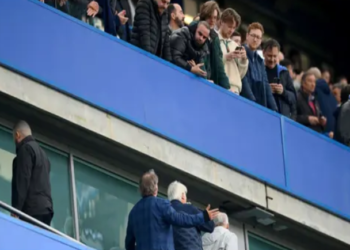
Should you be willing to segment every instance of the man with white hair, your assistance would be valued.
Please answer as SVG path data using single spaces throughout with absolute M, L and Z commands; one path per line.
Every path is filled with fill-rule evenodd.
M 32 135 L 31 129 L 27 122 L 23 121 L 19 121 L 13 128 L 13 134 L 16 146 L 16 157 L 13 162 L 12 196 L 12 206 L 15 208 L 49 226 L 54 215 L 53 208 L 53 204 L 51 195 L 50 172 L 50 162 L 45 152 L 35 140 Z M 32 223 L 23 218 L 20 219 Z M 12 217 L 19 217 L 13 214 Z
M 158 197 L 158 177 L 153 169 L 142 175 L 139 185 L 139 189 L 142 196 L 141 200 L 137 202 L 130 212 L 128 222 L 125 240 L 125 250 L 174 250 L 174 241 L 172 232 L 173 226 L 185 227 L 189 228 L 205 224 L 205 223 L 214 219 L 219 214 L 218 209 L 214 209 L 210 210 L 210 204 L 205 211 L 194 214 L 189 214 L 181 212 L 178 212 L 174 209 L 169 201 Z
M 233 233 L 229 231 L 229 223 L 228 216 L 224 213 L 220 213 L 214 221 L 216 226 L 213 233 L 209 234 L 209 233 L 204 234 L 202 238 L 203 246 L 203 250 L 238 250 L 238 243 L 237 236 Z
M 213 232 L 215 226 L 213 220 L 200 226 L 188 228 L 173 226 L 173 232 L 174 244 L 175 250 L 202 250 L 201 231 L 206 232 Z M 202 213 L 203 212 L 192 205 L 187 203 L 187 190 L 186 186 L 176 180 L 169 185 L 168 190 L 168 198 L 170 201 L 173 208 L 178 212 L 180 212 L 193 215 Z
M 336 111 L 337 107 L 337 102 L 330 88 L 330 85 L 322 78 L 322 74 L 320 70 L 315 67 L 311 67 L 307 72 L 315 75 L 316 79 L 316 85 L 314 93 L 314 95 L 317 100 L 319 104 L 319 107 L 321 112 L 327 120 L 327 123 L 325 124 L 324 133 L 329 136 L 333 135 L 333 133 L 335 130 L 335 121 L 334 112 Z

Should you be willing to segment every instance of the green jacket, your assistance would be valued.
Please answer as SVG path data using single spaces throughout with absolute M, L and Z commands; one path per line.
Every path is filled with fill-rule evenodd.
M 207 57 L 205 61 L 205 68 L 210 68 L 211 72 L 210 73 L 210 80 L 211 80 L 216 84 L 226 89 L 230 88 L 229 80 L 225 72 L 224 66 L 223 63 L 223 56 L 220 45 L 220 41 L 217 33 L 213 30 L 211 30 L 210 33 L 210 38 L 208 42 L 208 45 L 210 53 Z M 192 29 L 196 30 L 198 25 L 198 21 L 195 21 L 190 24 L 189 28 Z

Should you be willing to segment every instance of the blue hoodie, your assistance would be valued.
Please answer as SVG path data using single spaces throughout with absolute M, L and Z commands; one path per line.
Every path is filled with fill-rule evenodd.
M 315 95 L 317 98 L 322 114 L 327 118 L 327 122 L 325 130 L 325 132 L 335 131 L 335 119 L 334 114 L 337 108 L 337 102 L 331 91 L 329 86 L 325 80 L 323 79 L 318 79 L 316 82 Z

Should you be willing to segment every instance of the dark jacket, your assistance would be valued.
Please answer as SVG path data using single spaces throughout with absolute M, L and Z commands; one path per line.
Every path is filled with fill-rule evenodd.
M 229 80 L 225 72 L 225 69 L 223 63 L 223 56 L 220 45 L 220 41 L 217 33 L 213 30 L 210 31 L 210 36 L 208 42 L 209 53 L 205 59 L 205 67 L 208 68 L 210 67 L 211 71 L 211 75 L 209 79 L 213 81 L 216 84 L 226 89 L 230 88 Z M 193 33 L 196 30 L 199 22 L 195 21 L 190 24 L 189 28 Z
M 339 107 L 335 113 L 336 125 L 335 124 L 334 140 L 335 140 L 349 147 L 350 147 L 350 100 L 349 100 L 340 107 Z
M 51 194 L 50 173 L 50 163 L 48 158 L 45 153 L 32 136 L 28 136 L 19 143 L 16 148 L 16 153 L 17 155 L 13 161 L 12 197 L 12 206 L 17 209 L 29 215 L 39 215 L 48 214 L 53 212 L 53 206 Z
M 309 96 L 302 91 L 302 89 L 300 89 L 298 93 L 297 102 L 297 117 L 296 121 L 304 125 L 305 126 L 310 128 L 317 132 L 323 133 L 324 131 L 324 127 L 320 125 L 311 125 L 308 118 L 310 116 L 315 116 L 319 118 L 323 115 L 319 107 L 319 105 L 317 100 L 318 99 L 313 96 Z M 316 113 L 315 114 L 309 104 L 309 99 L 313 102 L 316 109 Z
M 296 101 L 297 97 L 293 82 L 288 71 L 288 69 L 283 66 L 279 65 L 277 65 L 277 72 L 279 79 L 280 77 L 280 82 L 283 86 L 284 91 L 281 95 L 275 94 L 273 95 L 275 99 L 277 107 L 278 107 L 279 113 L 285 116 L 295 120 L 297 115 L 296 108 Z
M 277 112 L 278 110 L 275 100 L 272 94 L 271 89 L 269 84 L 265 67 L 264 61 L 257 53 L 250 50 L 246 44 L 244 46 L 246 50 L 249 63 L 247 74 L 245 76 L 242 80 L 242 89 L 241 96 L 242 96 L 248 99 Z
M 191 228 L 192 227 L 203 225 L 205 222 L 209 221 L 209 217 L 206 211 L 195 215 L 191 215 L 176 212 L 168 200 L 152 196 L 148 196 L 142 198 L 132 209 L 129 215 L 125 241 L 125 250 L 174 250 L 174 246 L 172 225 Z
M 212 233 L 214 230 L 215 225 L 213 221 L 207 223 L 200 226 L 189 228 L 184 228 L 173 226 L 173 230 L 174 242 L 175 250 L 201 250 L 203 249 L 202 245 L 201 232 L 205 232 Z M 182 204 L 179 200 L 175 200 L 171 201 L 172 207 L 178 212 L 182 212 L 188 214 L 193 214 L 193 215 L 202 213 L 203 212 L 190 204 Z
M 131 36 L 131 43 L 136 46 L 142 49 L 160 57 L 168 61 L 171 61 L 171 55 L 168 29 L 168 19 L 166 11 L 161 15 L 159 14 L 158 7 L 156 2 L 152 0 L 140 0 L 137 4 L 135 14 L 134 24 Z
M 132 24 L 132 18 L 131 9 L 128 1 L 126 0 L 110 0 L 110 4 L 112 12 L 113 13 L 117 12 L 119 13 L 124 10 L 126 11 L 126 15 L 125 16 L 129 18 L 125 25 L 122 25 L 121 23 L 118 15 L 115 15 L 116 31 L 117 34 L 120 38 L 121 39 L 125 41 L 130 42 L 131 36 L 131 30 L 130 28 Z
M 327 83 L 324 79 L 319 79 L 316 81 L 315 96 L 316 96 L 321 110 L 323 115 L 327 118 L 327 124 L 325 129 L 325 133 L 326 132 L 334 131 L 335 127 L 335 122 L 334 113 L 337 108 L 337 102 Z
M 176 65 L 187 70 L 187 71 L 191 71 L 191 66 L 187 61 L 191 60 L 195 61 L 196 64 L 204 62 L 204 58 L 209 54 L 208 46 L 206 42 L 202 47 L 197 47 L 194 43 L 194 39 L 195 33 L 191 32 L 188 27 L 184 27 L 178 30 L 173 31 L 170 37 L 170 44 L 172 55 L 172 62 Z M 203 70 L 207 72 L 207 78 L 210 79 L 210 67 L 206 68 L 204 64 Z
M 94 0 L 71 0 L 66 2 L 66 4 L 60 7 L 57 0 L 49 0 L 48 4 L 57 8 L 82 21 L 82 17 L 85 16 L 90 24 L 94 21 L 94 18 L 86 16 L 87 5 Z M 102 20 L 104 27 L 105 32 L 115 36 L 118 28 L 119 28 L 120 22 L 116 23 L 115 20 L 115 16 L 110 6 L 109 0 L 95 0 L 99 5 L 99 13 L 95 16 Z

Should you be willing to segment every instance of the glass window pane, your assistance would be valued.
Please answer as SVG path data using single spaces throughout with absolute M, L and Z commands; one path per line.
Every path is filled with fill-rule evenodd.
M 138 201 L 140 197 L 137 186 L 118 177 L 79 160 L 75 160 L 74 163 L 76 182 L 77 197 L 80 232 L 80 238 L 82 242 L 89 246 L 99 250 L 112 250 L 124 249 L 124 242 L 128 215 L 134 204 Z
M 288 250 L 287 248 L 283 247 L 272 242 L 264 239 L 260 237 L 253 234 L 249 234 L 248 237 L 249 245 L 249 249 L 252 250 Z
M 12 162 L 15 156 L 15 147 L 11 131 L 5 130 L 0 127 L 0 200 L 10 205 L 11 205 L 11 192 L 12 170 Z M 3 212 L 8 214 L 10 213 L 0 208 L 0 212 Z
M 41 145 L 45 151 L 50 161 L 51 165 L 50 181 L 51 181 L 52 196 L 54 208 L 54 216 L 52 221 L 51 226 L 60 231 L 74 238 L 72 212 L 70 191 L 69 184 L 69 157 L 68 155 L 55 150 L 43 145 Z

